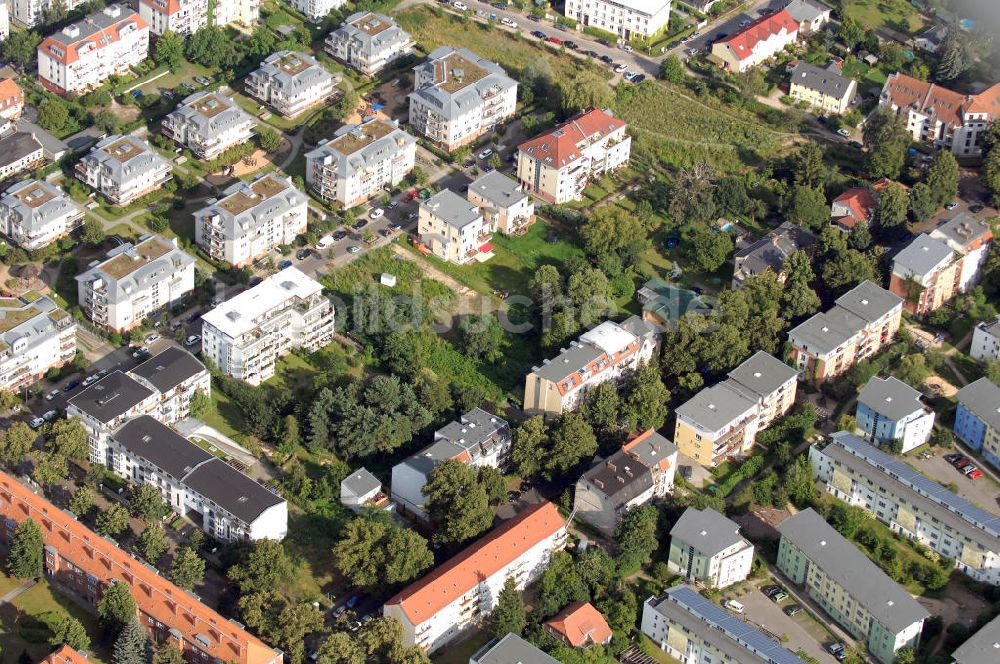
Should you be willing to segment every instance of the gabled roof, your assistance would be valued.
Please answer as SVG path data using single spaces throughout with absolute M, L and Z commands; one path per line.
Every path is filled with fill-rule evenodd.
M 657 467 L 661 470 L 667 470 L 670 466 L 671 457 L 677 453 L 678 449 L 675 445 L 653 429 L 649 429 L 644 432 L 631 436 L 623 445 L 621 449 L 650 467 Z
M 23 101 L 23 94 L 19 85 L 11 78 L 6 78 L 1 80 L 0 81 L 0 100 L 12 100 L 19 99 Z
M 38 52 L 44 52 L 49 56 L 62 63 L 69 64 L 78 60 L 81 54 L 103 48 L 109 44 L 122 38 L 123 33 L 131 29 L 139 30 L 148 29 L 148 24 L 133 10 L 118 4 L 111 4 L 101 10 L 91 14 L 81 21 L 67 25 L 44 40 L 38 47 Z
M 500 638 L 491 640 L 470 658 L 470 664 L 561 664 L 557 660 L 520 637 L 511 632 Z
M 811 2 L 810 0 L 793 0 L 784 8 L 797 22 L 810 22 L 823 15 L 831 13 L 831 9 L 818 3 Z
M 548 628 L 564 638 L 571 646 L 579 648 L 591 645 L 603 644 L 609 641 L 613 634 L 603 614 L 588 602 L 574 602 L 545 623 Z
M 90 664 L 88 659 L 80 653 L 67 645 L 63 644 L 55 651 L 42 660 L 41 664 Z
M 219 458 L 215 457 L 197 466 L 183 478 L 184 484 L 246 523 L 251 524 L 269 509 L 286 502 L 282 498 Z
M 857 222 L 869 223 L 876 208 L 876 202 L 870 190 L 866 187 L 854 187 L 845 191 L 834 199 L 833 203 L 842 205 L 848 209 L 851 217 Z M 854 223 L 849 225 L 853 227 Z
M 788 33 L 797 32 L 799 25 L 787 10 L 783 10 L 763 17 L 752 23 L 746 28 L 728 37 L 717 42 L 728 45 L 739 60 L 750 58 L 759 44 L 767 41 L 783 32 Z
M 196 467 L 214 458 L 211 454 L 150 416 L 144 415 L 128 421 L 112 435 L 113 439 L 133 454 L 145 459 L 177 480 L 181 480 Z
M 151 390 L 121 371 L 115 370 L 69 400 L 70 404 L 102 423 L 107 424 L 122 416 L 154 394 Z
M 654 480 L 651 468 L 623 450 L 619 450 L 605 459 L 598 458 L 594 460 L 593 464 L 583 475 L 581 479 L 592 486 L 594 491 L 605 495 L 616 510 L 626 506 L 637 497 L 653 488 Z
M 131 370 L 130 373 L 145 380 L 155 387 L 160 393 L 166 393 L 190 379 L 206 371 L 206 367 L 190 353 L 180 348 L 172 346 L 143 362 Z
M 518 147 L 519 151 L 551 167 L 559 169 L 581 158 L 583 149 L 626 126 L 625 122 L 613 116 L 610 110 L 594 109 L 580 114 L 548 132 L 523 143 Z
M 827 68 L 822 68 L 801 60 L 790 73 L 790 83 L 804 87 L 841 100 L 851 89 L 855 82 L 851 79 Z
M 1000 119 L 1000 83 L 994 85 L 978 95 L 965 95 L 941 86 L 923 81 L 901 73 L 895 73 L 888 77 L 881 93 L 881 101 L 897 107 L 910 109 L 937 120 L 949 126 L 960 126 L 964 114 L 987 114 L 989 120 Z
M 734 257 L 737 275 L 745 277 L 761 274 L 769 270 L 778 273 L 783 271 L 784 264 L 790 255 L 800 250 L 807 250 L 815 244 L 817 238 L 811 231 L 786 221 L 767 235 L 748 246 L 735 252 Z

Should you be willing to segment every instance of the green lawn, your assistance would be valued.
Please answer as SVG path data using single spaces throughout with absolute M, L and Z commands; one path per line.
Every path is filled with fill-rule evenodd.
M 886 27 L 912 35 L 924 27 L 925 23 L 909 0 L 843 0 L 842 14 L 853 18 L 865 27 L 875 29 Z
M 640 644 L 641 650 L 659 664 L 680 664 L 677 660 L 664 652 L 646 635 L 642 633 Z
M 193 82 L 195 76 L 205 76 L 211 79 L 216 72 L 201 65 L 185 60 L 183 66 L 175 73 L 169 73 L 154 79 L 156 73 L 151 74 L 146 81 L 139 85 L 137 89 L 142 90 L 143 94 L 160 93 L 165 89 L 175 90 L 182 83 L 187 82 L 199 90 L 202 86 Z M 176 91 L 178 96 L 174 99 L 178 101 L 185 96 L 181 91 Z M 130 87 L 135 84 L 134 82 L 125 87 Z
M 492 635 L 486 630 L 473 633 L 463 640 L 445 649 L 439 654 L 432 658 L 436 664 L 467 664 L 470 658 L 492 638 Z
M 859 92 L 863 93 L 867 88 L 875 86 L 883 86 L 886 80 L 886 75 L 878 69 L 870 66 L 850 55 L 845 61 L 842 74 L 859 82 Z
M 218 389 L 213 389 L 211 395 L 213 407 L 201 418 L 206 424 L 230 438 L 237 436 L 244 429 L 242 414 L 237 406 L 231 402 L 227 396 Z

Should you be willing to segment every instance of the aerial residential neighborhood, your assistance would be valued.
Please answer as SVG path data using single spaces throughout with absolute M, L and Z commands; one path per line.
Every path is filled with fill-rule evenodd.
M 49 0 L 0 0 L 0 664 L 1000 664 L 1000 104 L 1000 7 L 988 0 Z

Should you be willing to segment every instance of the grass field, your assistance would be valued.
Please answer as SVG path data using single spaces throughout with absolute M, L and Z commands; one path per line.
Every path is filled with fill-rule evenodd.
M 859 91 L 863 92 L 870 87 L 884 85 L 886 79 L 886 75 L 876 68 L 870 66 L 853 57 L 848 57 L 845 61 L 843 69 L 843 75 L 858 81 L 859 85 Z
M 875 29 L 886 27 L 909 34 L 914 34 L 925 26 L 923 19 L 918 15 L 917 11 L 908 0 L 844 0 L 842 14 L 854 18 L 863 26 Z
M 89 613 L 43 581 L 17 597 L 11 602 L 0 607 L 0 646 L 6 661 L 14 661 L 25 650 L 33 661 L 39 661 L 53 651 L 47 640 L 49 632 L 45 624 L 46 619 L 56 618 L 59 614 L 68 613 L 82 622 L 91 638 L 94 649 L 101 635 L 95 615 Z M 20 585 L 20 581 L 0 575 L 0 592 L 4 593 Z M 90 661 L 99 664 L 110 660 L 107 652 L 98 649 L 89 656 Z

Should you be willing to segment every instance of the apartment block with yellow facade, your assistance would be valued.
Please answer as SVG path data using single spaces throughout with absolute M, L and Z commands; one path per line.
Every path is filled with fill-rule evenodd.
M 904 299 L 904 307 L 909 311 L 921 316 L 939 308 L 957 294 L 960 285 L 961 269 L 961 256 L 952 250 L 948 245 L 925 234 L 921 234 L 895 256 L 890 281 L 890 290 Z
M 692 457 L 704 466 L 715 466 L 725 461 L 728 457 L 745 453 L 753 446 L 756 434 L 788 411 L 794 403 L 797 389 L 797 371 L 767 353 L 758 352 L 731 372 L 727 380 L 703 390 L 677 409 L 674 442 L 682 453 Z
M 899 328 L 902 314 L 903 298 L 882 288 L 870 281 L 866 280 L 836 300 L 835 306 L 826 312 L 816 314 L 788 332 L 789 351 L 788 358 L 791 365 L 798 370 L 802 379 L 818 385 L 826 380 L 841 375 L 858 361 L 871 357 L 893 341 Z
M 826 68 L 818 67 L 807 62 L 802 61 L 792 69 L 789 84 L 789 95 L 794 99 L 807 102 L 812 108 L 826 114 L 840 115 L 847 111 L 851 101 L 857 93 L 857 82 L 841 74 L 835 63 Z
M 421 244 L 435 256 L 445 261 L 457 264 L 464 264 L 474 260 L 483 261 L 493 256 L 491 244 L 492 229 L 485 220 L 479 207 L 473 204 L 449 189 L 445 189 L 420 203 L 418 214 L 418 232 Z
M 862 508 L 899 535 L 918 542 L 940 555 L 955 561 L 955 567 L 974 580 L 996 586 L 1000 585 L 1000 517 L 976 506 L 856 436 L 842 431 L 832 435 L 826 443 L 810 447 L 809 458 L 817 478 L 831 495 L 849 504 Z

